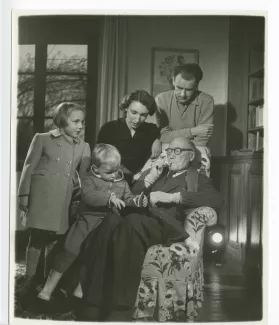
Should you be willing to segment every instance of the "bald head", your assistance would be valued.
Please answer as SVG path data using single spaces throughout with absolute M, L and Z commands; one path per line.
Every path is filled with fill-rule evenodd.
M 191 141 L 187 138 L 184 138 L 180 137 L 182 138 L 177 138 L 173 139 L 169 145 L 168 149 L 173 149 L 172 151 L 170 150 L 167 156 L 168 158 L 169 166 L 170 170 L 175 171 L 181 171 L 187 169 L 191 161 L 194 159 L 195 155 L 195 148 Z M 179 150 L 174 150 L 176 149 L 181 149 L 179 153 Z
M 181 137 L 180 137 L 172 140 L 169 146 L 170 147 L 177 147 L 185 149 L 192 149 L 194 151 L 195 149 L 193 144 L 189 138 Z

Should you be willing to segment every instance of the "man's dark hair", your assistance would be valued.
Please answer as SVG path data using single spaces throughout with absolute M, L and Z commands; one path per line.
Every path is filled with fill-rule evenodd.
M 183 79 L 190 80 L 194 77 L 198 84 L 203 77 L 203 72 L 198 64 L 194 63 L 190 63 L 181 65 L 175 67 L 173 71 L 173 75 L 174 79 L 177 75 L 181 74 Z

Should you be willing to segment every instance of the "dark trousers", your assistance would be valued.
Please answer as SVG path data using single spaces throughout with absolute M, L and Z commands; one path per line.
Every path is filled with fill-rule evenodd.
M 85 215 L 80 215 L 71 227 L 67 233 L 64 244 L 61 250 L 55 257 L 53 262 L 52 269 L 60 273 L 65 273 L 76 260 L 80 252 L 83 243 L 86 238 L 93 229 L 97 228 L 104 218 L 99 216 Z
M 109 224 L 109 219 L 106 226 L 111 230 L 111 238 L 106 244 L 102 251 L 103 261 L 102 265 L 98 265 L 94 263 L 91 267 L 91 271 L 86 275 L 90 277 L 90 283 L 87 282 L 87 290 L 84 299 L 85 305 L 82 311 L 86 319 L 96 320 L 98 317 L 98 309 L 103 303 L 107 308 L 107 320 L 118 321 L 131 321 L 133 309 L 135 303 L 141 276 L 141 272 L 146 252 L 150 246 L 157 244 L 165 244 L 169 243 L 169 238 L 177 238 L 178 235 L 177 230 L 159 218 L 153 218 L 145 215 L 131 214 L 120 221 L 114 229 Z M 99 286 L 101 280 L 103 285 Z M 106 225 L 103 223 L 101 227 Z

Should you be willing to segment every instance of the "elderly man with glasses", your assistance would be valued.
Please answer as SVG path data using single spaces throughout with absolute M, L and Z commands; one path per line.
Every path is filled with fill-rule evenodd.
M 133 189 L 135 193 L 142 193 L 148 196 L 150 204 L 147 208 L 127 214 L 121 221 L 116 221 L 115 217 L 106 218 L 100 228 L 99 237 L 100 244 L 89 245 L 87 257 L 91 260 L 89 269 L 84 273 L 85 277 L 82 281 L 84 292 L 84 303 L 81 314 L 83 320 L 100 320 L 100 308 L 103 302 L 107 310 L 105 321 L 131 321 L 141 275 L 141 271 L 145 256 L 149 247 L 156 244 L 169 245 L 173 243 L 185 240 L 188 245 L 195 244 L 188 240 L 189 236 L 184 230 L 183 223 L 185 216 L 185 209 L 196 208 L 202 206 L 208 206 L 218 210 L 221 206 L 222 200 L 219 193 L 212 187 L 210 179 L 206 176 L 198 173 L 196 169 L 190 166 L 195 156 L 194 145 L 185 137 L 173 139 L 167 150 L 168 167 L 165 168 L 162 164 L 158 163 L 142 174 Z M 109 235 L 107 230 L 113 222 L 115 227 Z M 105 270 L 100 267 L 105 255 L 106 258 Z M 109 244 L 105 248 L 104 239 L 110 237 Z M 105 293 L 101 292 L 101 283 L 106 286 Z

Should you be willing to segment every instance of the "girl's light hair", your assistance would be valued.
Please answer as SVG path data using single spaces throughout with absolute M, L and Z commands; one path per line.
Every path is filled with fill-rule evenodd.
M 67 126 L 67 120 L 72 111 L 82 111 L 84 114 L 85 116 L 85 111 L 84 107 L 78 104 L 71 102 L 62 102 L 62 103 L 58 105 L 55 111 L 55 113 L 53 117 L 53 121 L 55 125 L 59 128 L 62 128 Z
M 95 146 L 92 152 L 91 161 L 92 159 L 92 164 L 96 166 L 97 168 L 104 164 L 115 167 L 120 167 L 121 161 L 121 156 L 117 148 L 109 144 L 105 144 L 101 143 Z

